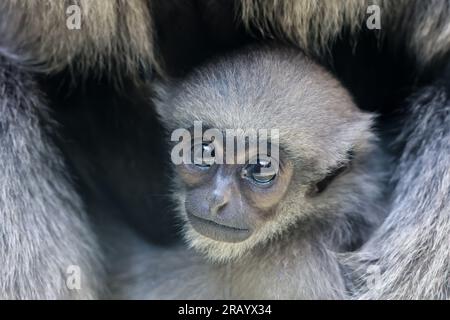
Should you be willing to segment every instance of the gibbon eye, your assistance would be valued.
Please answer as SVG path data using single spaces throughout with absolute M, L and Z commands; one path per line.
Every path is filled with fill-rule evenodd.
M 215 161 L 215 155 L 214 146 L 210 143 L 205 142 L 203 143 L 202 144 L 200 149 L 199 147 L 194 145 L 191 150 L 192 151 L 192 155 L 193 163 L 196 167 L 203 169 L 207 169 L 211 167 L 214 163 Z
M 275 180 L 277 173 L 273 167 L 270 160 L 266 160 L 258 159 L 257 164 L 249 164 L 244 168 L 243 173 L 243 177 L 250 179 L 255 183 L 261 185 L 265 185 L 269 184 Z

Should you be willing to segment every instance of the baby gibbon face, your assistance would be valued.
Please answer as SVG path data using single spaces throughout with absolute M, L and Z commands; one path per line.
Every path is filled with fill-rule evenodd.
M 203 152 L 207 152 L 209 148 L 214 148 L 214 152 L 223 152 L 226 156 L 226 150 L 222 149 L 222 144 L 216 144 L 209 142 L 200 142 L 199 148 L 192 146 L 192 157 L 201 159 L 192 163 L 177 166 L 177 171 L 185 187 L 185 207 L 187 219 L 194 230 L 204 236 L 216 241 L 235 243 L 247 240 L 270 219 L 276 214 L 276 207 L 286 194 L 293 172 L 292 164 L 281 155 L 279 160 L 274 157 L 259 157 L 256 150 L 247 150 L 236 155 L 236 159 L 248 157 L 249 161 L 234 161 L 241 164 L 219 164 L 207 162 L 202 159 Z
M 227 158 L 227 149 L 223 144 L 205 140 L 197 141 L 188 140 L 192 161 L 175 166 L 182 217 L 185 221 L 185 235 L 192 246 L 214 260 L 224 261 L 241 256 L 259 244 L 263 244 L 275 236 L 281 234 L 307 216 L 315 216 L 317 220 L 321 220 L 325 212 L 338 216 L 342 206 L 340 202 L 349 204 L 351 199 L 358 191 L 353 189 L 364 183 L 364 176 L 350 166 L 356 151 L 357 160 L 364 156 L 364 151 L 360 145 L 350 146 L 343 144 L 339 160 L 327 168 L 320 168 L 318 160 L 308 150 L 304 149 L 305 154 L 294 158 L 281 147 L 276 157 L 258 154 L 257 148 L 248 148 L 239 153 L 234 150 L 234 160 L 232 164 L 215 162 L 215 155 L 220 154 Z M 212 158 L 204 157 L 205 154 L 211 154 Z M 271 148 L 278 147 L 271 144 Z
M 198 120 L 208 129 L 200 139 L 195 134 L 181 140 L 171 138 L 181 144 L 186 144 L 182 154 L 189 154 L 191 161 L 175 164 L 174 194 L 184 221 L 184 235 L 190 245 L 211 259 L 222 261 L 237 258 L 276 237 L 284 235 L 289 228 L 313 221 L 328 222 L 348 211 L 360 209 L 356 207 L 366 196 L 370 198 L 378 192 L 370 176 L 366 174 L 362 164 L 373 149 L 375 137 L 371 131 L 373 116 L 358 109 L 348 93 L 339 82 L 323 69 L 296 50 L 254 48 L 226 57 L 196 70 L 185 78 L 163 83 L 156 87 L 155 105 L 162 121 L 172 133 L 180 129 L 189 132 Z M 244 150 L 226 144 L 228 130 L 240 130 L 245 133 L 257 132 L 258 146 L 246 142 Z M 279 152 L 266 155 L 259 153 L 259 139 L 266 139 L 260 130 L 277 131 L 277 139 L 269 139 L 268 144 Z M 208 130 L 217 130 L 223 136 L 219 139 L 204 139 Z M 206 153 L 212 155 L 206 160 L 201 157 Z M 243 137 L 238 135 L 233 138 L 242 142 Z M 234 161 L 216 161 L 221 158 Z

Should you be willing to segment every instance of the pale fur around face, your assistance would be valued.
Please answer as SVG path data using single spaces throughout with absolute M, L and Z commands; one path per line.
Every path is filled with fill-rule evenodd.
M 374 223 L 377 210 L 373 210 L 373 200 L 380 196 L 380 176 L 375 168 L 365 168 L 368 154 L 374 154 L 374 136 L 371 131 L 372 116 L 357 109 L 346 92 L 335 79 L 296 50 L 259 48 L 243 51 L 228 58 L 222 59 L 196 71 L 186 79 L 170 85 L 160 85 L 157 89 L 156 107 L 163 121 L 170 130 L 193 127 L 194 121 L 202 121 L 205 126 L 221 129 L 279 129 L 281 146 L 289 153 L 296 171 L 288 193 L 278 207 L 275 216 L 246 241 L 234 244 L 219 242 L 200 235 L 185 221 L 185 236 L 190 246 L 214 260 L 223 261 L 239 258 L 252 249 L 282 235 L 302 219 L 309 219 L 315 215 L 317 220 L 346 220 L 346 215 L 364 215 L 360 219 Z M 311 181 L 318 181 L 333 168 L 346 161 L 349 149 L 357 155 L 350 172 L 339 178 L 322 194 L 316 198 L 307 196 Z M 183 188 L 182 183 L 176 182 L 174 189 L 182 218 L 186 219 Z M 342 242 L 340 238 L 336 243 L 337 249 Z M 189 114 L 183 110 L 190 110 Z
M 142 64 L 150 66 L 155 63 L 152 28 L 152 22 L 148 2 L 144 0 L 60 0 L 56 1 L 48 0 L 9 0 L 0 2 L 0 30 L 4 39 L 0 39 L 0 53 L 14 58 L 23 65 L 31 67 L 35 70 L 42 70 L 47 72 L 56 71 L 67 66 L 74 68 L 76 72 L 83 74 L 89 70 L 113 72 L 113 62 L 123 67 L 120 71 L 134 74 Z M 71 4 L 78 4 L 82 12 L 80 30 L 69 30 L 66 25 L 67 16 L 66 11 Z

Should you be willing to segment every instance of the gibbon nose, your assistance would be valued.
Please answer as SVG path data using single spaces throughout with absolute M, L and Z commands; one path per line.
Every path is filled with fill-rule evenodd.
M 219 194 L 213 194 L 210 202 L 209 209 L 211 216 L 215 216 L 219 215 L 223 208 L 229 203 L 231 196 L 231 190 L 227 189 L 228 190 L 225 190 Z

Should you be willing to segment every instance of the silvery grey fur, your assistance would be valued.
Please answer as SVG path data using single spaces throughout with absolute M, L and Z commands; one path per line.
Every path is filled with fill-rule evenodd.
M 392 178 L 395 185 L 389 216 L 370 241 L 358 253 L 349 255 L 350 270 L 354 272 L 351 276 L 357 289 L 352 296 L 362 299 L 450 299 L 450 106 L 448 78 L 450 73 L 447 68 L 444 79 L 440 79 L 432 86 L 424 88 L 409 99 L 407 107 L 408 115 L 401 130 L 401 134 L 398 138 L 397 144 L 404 147 Z M 372 282 L 374 274 L 367 273 L 367 270 L 378 270 L 381 276 L 373 286 L 367 286 L 367 282 Z
M 101 287 L 100 256 L 97 245 L 80 200 L 66 175 L 66 169 L 57 150 L 49 138 L 49 133 L 54 127 L 43 99 L 31 77 L 12 62 L 0 57 L 0 223 L 0 299 L 27 299 L 96 298 Z M 81 268 L 81 290 L 70 290 L 66 283 L 68 276 L 67 272 L 72 264 Z

